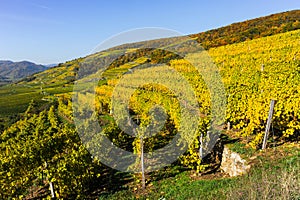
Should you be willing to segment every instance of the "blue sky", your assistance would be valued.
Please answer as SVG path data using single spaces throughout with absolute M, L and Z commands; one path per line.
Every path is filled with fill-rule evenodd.
M 87 55 L 100 43 L 106 39 L 121 32 L 136 28 L 151 27 L 158 27 L 170 29 L 186 34 L 199 32 L 227 25 L 233 23 L 271 14 L 300 8 L 300 0 L 261 0 L 257 1 L 243 0 L 213 0 L 209 1 L 193 0 L 187 0 L 183 1 L 175 0 L 98 0 L 75 1 L 63 0 L 0 0 L 0 60 L 11 60 L 16 61 L 27 60 L 43 64 L 58 63 Z

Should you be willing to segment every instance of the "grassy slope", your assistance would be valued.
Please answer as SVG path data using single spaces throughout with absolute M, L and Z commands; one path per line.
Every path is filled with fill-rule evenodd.
M 251 170 L 249 174 L 243 176 L 232 178 L 216 178 L 217 174 L 200 177 L 196 177 L 190 172 L 185 172 L 177 174 L 175 177 L 168 178 L 158 181 L 154 181 L 148 186 L 146 191 L 141 191 L 137 190 L 133 187 L 129 189 L 112 194 L 102 194 L 99 199 L 174 199 L 178 200 L 193 199 L 275 199 L 300 199 L 300 169 L 299 165 L 300 157 L 300 150 L 299 145 L 290 144 L 257 153 L 257 157 L 255 165 Z

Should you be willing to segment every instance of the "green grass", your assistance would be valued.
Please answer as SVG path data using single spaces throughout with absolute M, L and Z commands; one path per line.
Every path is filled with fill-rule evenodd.
M 33 88 L 21 86 L 2 86 L 4 87 L 0 87 L 0 116 L 9 116 L 15 114 L 20 113 L 25 111 L 29 103 L 32 99 L 37 100 L 37 99 L 41 99 L 43 95 L 41 93 L 37 88 Z
M 235 152 L 240 154 L 242 158 L 252 157 L 255 152 L 255 150 L 254 149 L 250 147 L 245 147 L 247 146 L 243 143 L 239 142 L 235 142 L 233 143 L 225 145 L 231 150 Z
M 25 85 L 9 85 L 1 87 L 0 88 L 0 117 L 2 117 L 11 116 L 19 113 L 23 113 L 26 109 L 31 101 L 32 100 L 36 101 L 37 102 L 42 103 L 43 101 L 42 99 L 50 95 L 65 93 L 68 93 L 74 90 L 72 85 L 68 85 L 64 86 L 57 84 L 54 85 L 50 85 L 46 86 L 41 90 L 40 86 Z M 44 93 L 41 92 L 43 91 Z
M 290 156 L 283 156 L 279 159 L 273 159 L 271 155 L 275 153 L 282 154 L 282 150 L 274 151 L 265 153 L 258 157 L 256 166 L 252 168 L 249 174 L 233 178 L 210 179 L 204 180 L 192 180 L 190 172 L 183 172 L 173 177 L 164 179 L 160 181 L 153 181 L 152 185 L 148 185 L 146 192 L 138 192 L 134 190 L 134 188 L 117 192 L 113 194 L 106 193 L 100 196 L 99 199 L 163 199 L 167 200 L 174 199 L 178 200 L 193 199 L 275 199 L 300 199 L 300 167 L 299 163 L 300 159 L 300 152 L 299 148 L 289 148 L 286 153 Z
M 153 182 L 153 185 L 151 189 L 151 192 L 144 196 L 127 190 L 116 193 L 112 195 L 106 195 L 105 198 L 108 199 L 169 199 L 175 199 L 182 200 L 194 198 L 197 199 L 213 199 L 216 195 L 223 199 L 227 196 L 224 192 L 224 188 L 229 185 L 233 183 L 233 179 L 211 180 L 207 180 L 193 181 L 189 176 L 189 172 L 184 172 L 172 178 L 166 179 L 162 181 L 158 182 Z M 100 199 L 105 197 L 104 196 L 100 197 Z

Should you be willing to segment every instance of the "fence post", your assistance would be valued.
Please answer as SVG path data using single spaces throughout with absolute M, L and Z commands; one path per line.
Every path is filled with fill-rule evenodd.
M 53 182 L 51 182 L 49 183 L 51 192 L 51 198 L 55 199 L 55 195 Z
M 203 157 L 203 134 L 201 131 L 200 139 L 199 143 L 200 141 L 200 145 L 199 154 L 201 160 Z
M 140 136 L 141 154 L 141 162 L 142 178 L 142 188 L 145 189 L 146 185 L 145 180 L 145 176 L 144 161 L 144 147 L 143 136 Z
M 271 123 L 274 110 L 275 102 L 275 100 L 271 100 L 269 114 L 267 123 L 265 133 L 263 142 L 262 149 L 265 149 L 266 147 L 268 137 Z
M 54 189 L 54 185 L 53 182 L 51 182 L 49 183 L 51 194 L 51 198 L 54 199 L 56 198 Z M 45 162 L 45 168 L 49 167 L 48 166 L 47 162 Z M 45 178 L 48 180 L 48 177 Z

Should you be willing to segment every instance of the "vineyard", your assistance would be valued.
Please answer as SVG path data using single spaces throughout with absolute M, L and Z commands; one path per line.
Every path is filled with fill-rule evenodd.
M 200 174 L 213 166 L 213 160 L 199 158 L 200 136 L 207 136 L 209 131 L 217 127 L 223 136 L 228 133 L 227 128 L 230 123 L 230 137 L 239 138 L 247 148 L 256 150 L 261 148 L 271 99 L 276 100 L 272 126 L 272 141 L 274 145 L 289 141 L 299 141 L 300 121 L 300 29 L 233 44 L 211 48 L 207 51 L 216 68 L 205 68 L 201 71 L 193 64 L 207 61 L 198 54 L 189 53 L 183 58 L 163 50 L 158 52 L 148 50 L 143 52 L 133 49 L 126 49 L 123 57 L 110 65 L 98 78 L 95 87 L 91 87 L 90 80 L 94 80 L 96 69 L 92 69 L 84 76 L 80 77 L 81 63 L 90 62 L 109 63 L 119 52 L 115 50 L 96 54 L 70 62 L 57 68 L 34 75 L 32 80 L 24 80 L 14 86 L 20 93 L 33 100 L 25 112 L 19 115 L 17 120 L 2 127 L 4 129 L 0 136 L 0 199 L 19 199 L 35 197 L 42 198 L 50 198 L 49 183 L 53 183 L 55 194 L 59 199 L 80 199 L 94 197 L 101 193 L 123 190 L 128 182 L 140 188 L 143 174 L 133 172 L 140 171 L 141 162 L 145 162 L 147 184 L 161 176 L 167 176 L 168 170 L 176 169 L 193 170 Z M 107 138 L 117 147 L 132 153 L 134 159 L 123 174 L 101 163 L 103 155 L 95 156 L 89 145 L 102 141 L 103 137 Z M 175 138 L 178 146 L 187 147 L 181 156 L 166 169 L 165 175 L 161 175 L 162 171 L 150 170 L 153 165 L 150 154 L 165 146 Z M 98 129 L 93 127 L 93 120 L 101 124 L 100 137 L 83 144 L 81 139 L 92 137 L 91 133 Z M 76 76 L 81 78 L 81 85 L 77 83 L 79 88 L 89 88 L 74 100 L 73 84 Z M 125 125 L 125 117 L 130 118 L 130 122 L 140 127 L 133 130 L 135 135 L 129 135 L 119 125 L 129 129 L 133 124 Z M 222 123 L 214 124 L 214 109 L 222 112 Z M 81 124 L 76 123 L 76 119 L 89 115 L 91 120 Z M 213 99 L 211 93 L 216 86 L 219 93 L 215 94 L 226 99 Z M 158 131 L 153 135 L 146 135 L 148 129 Z M 3 86 L 2 93 L 10 93 L 11 89 Z M 77 135 L 82 129 L 87 130 L 87 135 Z M 31 91 L 25 89 L 19 85 L 24 83 Z M 128 108 L 128 116 L 121 113 Z M 2 112 L 13 112 L 9 107 Z M 88 112 L 90 107 L 95 108 L 93 113 Z M 54 76 L 61 82 L 53 82 Z M 214 75 L 217 68 L 220 76 Z M 145 160 L 141 160 L 140 156 L 146 156 Z M 20 104 L 19 111 L 25 106 Z M 223 83 L 222 87 L 215 83 Z
M 211 49 L 209 53 L 220 68 L 223 80 L 228 96 L 227 115 L 227 119 L 239 132 L 243 137 L 248 137 L 251 146 L 255 148 L 261 144 L 262 136 L 267 118 L 270 100 L 273 99 L 277 101 L 274 116 L 273 123 L 274 133 L 277 138 L 296 138 L 299 134 L 299 119 L 300 115 L 299 110 L 299 80 L 300 76 L 299 71 L 300 58 L 299 31 L 293 31 L 285 34 L 279 34 L 271 37 L 267 37 L 247 42 L 222 47 L 215 49 Z

